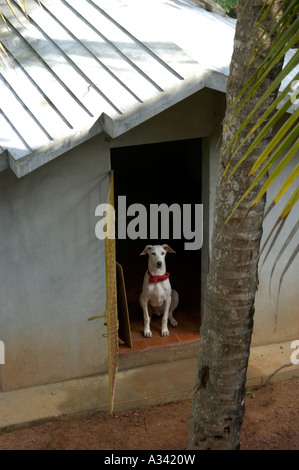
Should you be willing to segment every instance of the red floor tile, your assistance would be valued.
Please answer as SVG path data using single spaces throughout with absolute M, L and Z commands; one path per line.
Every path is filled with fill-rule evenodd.
M 199 338 L 199 332 L 183 332 L 185 333 L 180 333 L 177 335 L 180 341 L 184 342 L 185 341 L 189 341 L 198 340 Z
M 148 347 L 151 347 L 164 346 L 172 344 L 179 343 L 179 340 L 177 336 L 175 335 L 172 335 L 163 337 L 162 336 L 149 338 L 145 339 L 146 344 L 147 342 Z

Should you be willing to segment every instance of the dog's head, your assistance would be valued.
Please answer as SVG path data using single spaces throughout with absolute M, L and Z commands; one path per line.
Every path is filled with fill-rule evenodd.
M 148 254 L 149 256 L 149 268 L 153 268 L 161 270 L 165 269 L 165 257 L 167 252 L 174 253 L 176 252 L 169 246 L 170 245 L 164 244 L 162 245 L 147 245 L 144 250 L 139 254 L 142 255 Z

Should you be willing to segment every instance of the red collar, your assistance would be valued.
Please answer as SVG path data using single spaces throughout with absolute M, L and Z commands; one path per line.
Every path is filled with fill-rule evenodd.
M 166 272 L 165 274 L 161 275 L 152 275 L 149 270 L 148 272 L 149 276 L 149 282 L 152 283 L 160 282 L 165 280 L 169 278 L 170 274 L 171 273 Z

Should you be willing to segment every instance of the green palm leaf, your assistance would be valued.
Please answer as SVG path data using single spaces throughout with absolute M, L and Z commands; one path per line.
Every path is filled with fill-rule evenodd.
M 279 191 L 273 200 L 273 204 L 277 204 L 277 203 L 283 195 L 288 189 L 295 180 L 299 175 L 299 163 L 298 163 L 291 173 L 288 175 L 285 181 L 281 187 Z
M 270 143 L 264 150 L 258 159 L 254 164 L 248 176 L 249 177 L 254 174 L 263 162 L 268 159 L 249 187 L 235 205 L 227 219 L 226 222 L 232 217 L 239 206 L 265 175 L 269 169 L 282 155 L 288 148 L 294 140 L 296 141 L 292 147 L 282 159 L 273 173 L 268 178 L 255 200 L 251 203 L 251 207 L 253 207 L 263 195 L 278 175 L 291 160 L 299 149 L 299 144 L 298 140 L 295 140 L 299 135 L 299 125 L 295 126 L 289 133 L 287 133 L 293 125 L 293 123 L 299 118 L 299 109 L 294 113 L 290 118 L 280 129 Z M 270 157 L 267 159 L 268 156 L 277 145 L 277 147 Z
M 293 74 L 299 62 L 299 50 L 294 50 L 290 59 L 281 72 L 272 81 L 268 89 L 259 99 L 240 127 L 226 147 L 224 153 L 229 153 L 229 161 L 221 177 L 229 179 L 246 160 L 280 120 L 293 106 L 294 110 L 276 133 L 250 169 L 242 197 L 236 201 L 225 223 L 233 216 L 236 210 L 240 205 L 266 176 L 266 180 L 260 190 L 249 203 L 249 208 L 245 217 L 278 178 L 283 170 L 290 164 L 299 150 L 299 110 L 295 99 L 297 94 L 292 91 L 299 82 L 299 73 Z M 225 129 L 226 130 L 239 113 L 245 104 L 257 94 L 260 86 L 276 64 L 284 58 L 287 52 L 297 45 L 299 38 L 299 20 L 298 16 L 299 6 L 298 0 L 285 0 L 281 5 L 279 13 L 280 17 L 275 26 L 270 22 L 266 32 L 256 40 L 256 49 L 251 61 L 253 61 L 267 39 L 271 36 L 276 35 L 272 48 L 260 66 L 250 78 L 236 98 L 231 108 L 234 112 Z M 265 217 L 271 212 L 286 191 L 290 191 L 290 195 L 272 228 L 261 250 L 260 255 L 271 240 L 271 242 L 261 268 L 267 258 L 280 234 L 290 213 L 299 199 L 299 190 L 298 186 L 291 192 L 291 187 L 298 178 L 299 174 L 299 162 L 287 175 L 265 213 Z M 266 110 L 261 118 L 252 125 L 256 111 L 263 105 L 265 101 L 274 90 L 280 87 L 282 82 L 288 75 L 292 77 L 270 107 Z M 269 284 L 270 294 L 273 274 L 278 262 L 299 229 L 298 222 L 284 242 L 272 269 Z M 277 322 L 278 303 L 280 288 L 285 274 L 297 255 L 297 247 L 289 258 L 281 274 L 276 307 L 275 321 Z M 253 34 L 257 34 L 259 27 L 265 20 L 275 0 L 269 3 L 265 3 Z M 247 142 L 247 147 L 237 164 L 233 165 L 234 158 L 244 148 Z M 250 131 L 240 143 L 240 134 L 249 127 Z M 254 141 L 248 145 L 250 137 Z
M 254 149 L 269 132 L 279 121 L 284 115 L 288 110 L 292 104 L 291 98 L 287 99 L 283 105 L 275 112 L 269 120 L 267 120 L 268 116 L 272 113 L 290 91 L 292 88 L 292 83 L 290 83 L 276 99 L 263 115 L 252 128 L 248 133 L 246 137 L 234 152 L 231 157 L 230 162 L 236 154 L 245 143 L 257 130 L 260 127 L 266 122 L 266 125 L 262 128 L 249 148 L 230 173 L 228 177 L 230 178 L 232 175 Z M 299 72 L 296 76 L 299 80 Z M 228 168 L 226 168 L 225 171 L 226 172 Z M 270 153 L 268 151 L 267 155 Z
M 8 58 L 4 45 L 0 42 L 0 66 L 5 69 L 5 66 L 4 57 Z M 20 0 L 16 0 L 21 9 L 22 13 L 27 17 L 27 15 L 26 0 L 22 0 L 24 1 L 22 3 Z M 16 18 L 18 19 L 18 17 L 10 1 L 11 0 L 5 0 L 6 3 Z M 0 18 L 6 28 L 8 29 L 8 26 L 5 18 L 1 11 L 0 12 Z M 4 38 L 4 35 L 0 27 L 0 33 Z
M 251 77 L 236 98 L 232 106 L 232 109 L 240 102 L 225 129 L 224 132 L 248 100 L 252 98 L 265 78 L 272 69 L 299 40 L 299 17 L 294 23 L 282 36 L 275 46 L 274 51 L 270 52 L 256 71 Z M 295 68 L 298 63 L 298 56 L 299 52 L 297 51 L 295 55 L 282 71 L 276 79 L 275 84 L 271 87 L 271 91 L 273 91 L 291 71 Z M 250 116 L 255 113 L 256 110 L 269 94 L 269 93 L 261 98 Z M 237 140 L 240 133 L 240 130 L 234 137 L 225 150 L 225 153 L 231 145 Z M 241 98 L 250 87 L 250 90 L 241 102 Z M 245 126 L 243 123 L 242 130 Z M 248 123 L 249 119 L 245 121 Z
M 286 66 L 277 77 L 273 81 L 268 89 L 258 101 L 243 123 L 240 127 L 237 132 L 224 151 L 224 155 L 230 147 L 235 145 L 238 140 L 240 134 L 252 119 L 257 110 L 265 101 L 275 89 L 277 89 L 283 80 L 288 74 L 292 72 L 294 68 L 298 65 L 299 59 L 299 51 L 297 51 L 290 60 Z M 231 120 L 232 120 L 245 104 L 246 102 L 254 96 L 257 91 L 259 86 L 279 60 L 281 60 L 284 55 L 289 50 L 285 47 L 283 52 L 279 54 L 279 58 L 273 62 L 271 62 L 271 66 L 268 66 L 263 73 L 261 78 L 257 80 L 257 82 L 252 88 L 244 100 L 242 101 Z M 227 172 L 233 157 L 231 156 L 230 161 L 225 170 L 223 177 Z M 299 40 L 299 32 L 297 36 L 295 43 Z M 292 82 L 288 84 L 287 88 L 291 88 Z M 298 28 L 299 26 L 299 19 L 298 21 Z M 232 154 L 235 155 L 236 152 Z M 292 104 L 290 101 L 290 105 Z
M 237 132 L 228 144 L 224 152 L 226 152 L 231 148 L 230 160 L 225 169 L 223 175 L 229 178 L 246 159 L 284 114 L 292 104 L 292 100 L 290 96 L 274 114 L 273 110 L 282 102 L 292 89 L 294 81 L 299 78 L 299 73 L 296 74 L 295 79 L 291 80 L 282 92 L 276 99 L 273 104 L 253 126 L 241 143 L 236 147 L 240 134 L 253 118 L 255 113 L 268 97 L 295 68 L 299 62 L 299 51 L 297 50 L 293 55 L 282 71 L 272 82 L 269 88 L 258 101 Z M 278 158 L 282 158 L 274 172 L 269 176 L 267 181 L 251 205 L 255 205 L 271 185 L 282 170 L 287 165 L 297 152 L 298 148 L 299 122 L 298 123 L 299 112 L 298 107 L 272 139 L 253 166 L 248 177 L 254 174 L 267 158 L 267 161 L 247 189 L 240 200 L 236 203 L 226 222 L 230 219 L 240 204 L 272 166 Z M 277 35 L 277 40 L 268 55 L 237 97 L 232 107 L 239 103 L 227 127 L 248 100 L 253 97 L 262 82 L 272 69 L 275 64 L 284 57 L 286 53 L 299 39 L 299 18 L 294 19 L 299 7 L 298 0 L 294 0 L 290 3 L 284 2 L 282 7 L 287 7 L 279 23 L 282 32 Z M 236 154 L 248 140 L 256 132 L 259 131 L 250 147 L 227 176 L 228 171 Z M 296 168 L 282 189 L 284 193 L 289 183 L 295 179 L 297 174 Z M 269 5 L 264 7 L 264 11 L 260 18 L 260 22 L 264 21 L 267 11 L 273 3 Z M 282 25 L 289 25 L 291 19 L 292 25 L 285 30 Z M 271 34 L 276 33 L 277 27 L 271 29 Z M 283 159 L 282 154 L 292 145 Z M 241 98 L 249 87 L 246 97 L 241 100 Z M 259 38 L 257 45 L 264 38 Z

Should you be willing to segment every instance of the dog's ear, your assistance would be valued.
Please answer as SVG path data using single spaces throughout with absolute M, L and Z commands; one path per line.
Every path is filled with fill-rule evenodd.
M 170 247 L 168 246 L 170 245 L 164 244 L 162 245 L 165 250 L 170 253 L 177 253 Z
M 148 253 L 152 247 L 152 245 L 147 245 L 144 250 L 140 253 L 140 255 L 144 255 Z

